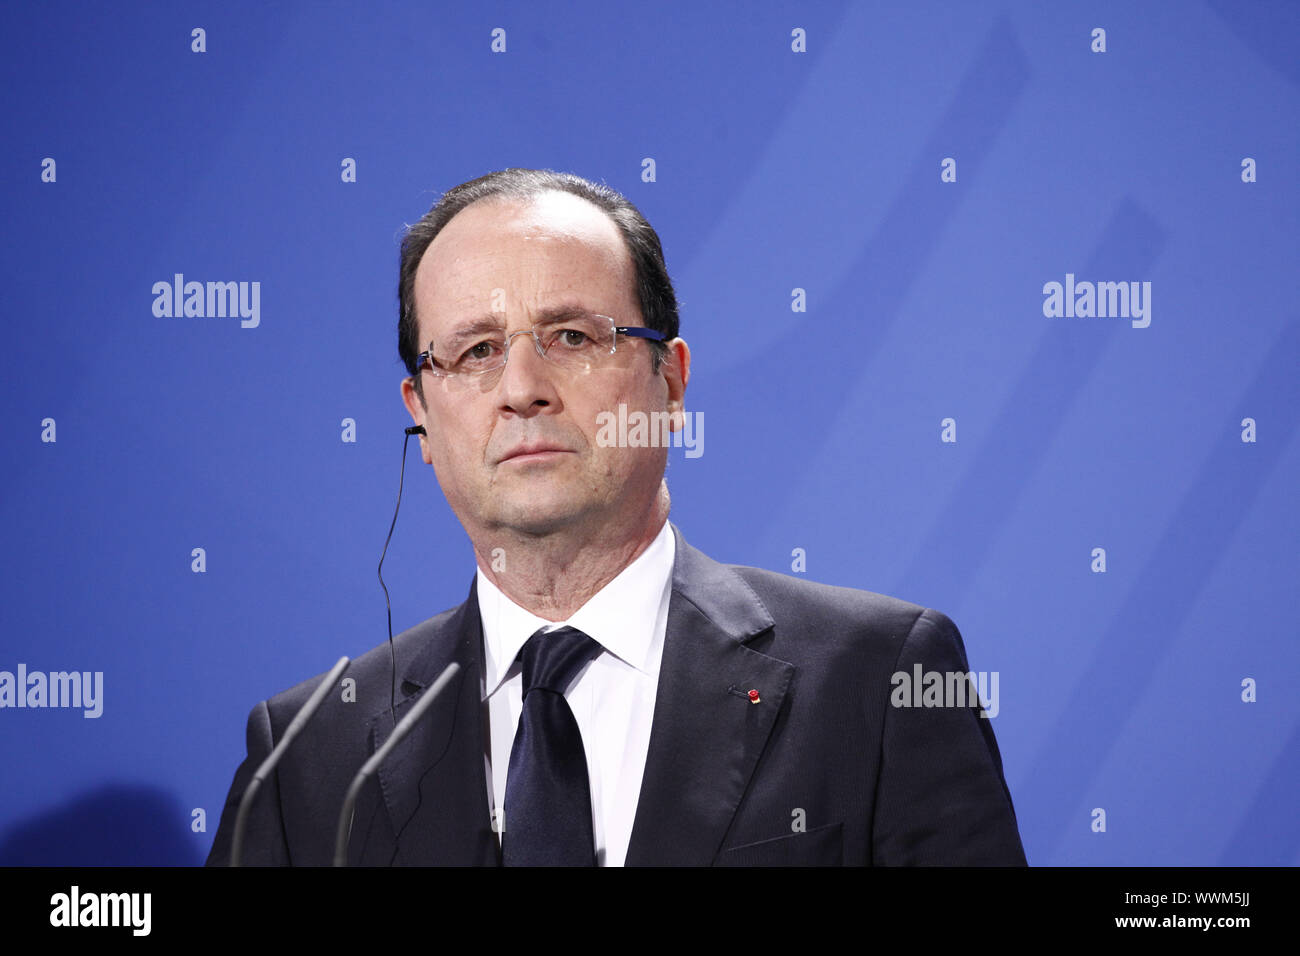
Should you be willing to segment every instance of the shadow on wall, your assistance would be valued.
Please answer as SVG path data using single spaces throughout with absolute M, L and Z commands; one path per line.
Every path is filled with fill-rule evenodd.
M 16 823 L 0 836 L 0 866 L 200 866 L 210 838 L 207 834 L 192 833 L 187 823 L 191 815 L 172 794 L 147 786 L 111 785 L 92 791 L 50 811 Z

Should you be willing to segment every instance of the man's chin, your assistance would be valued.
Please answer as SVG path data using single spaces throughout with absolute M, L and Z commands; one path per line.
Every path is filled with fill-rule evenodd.
M 582 524 L 583 512 L 570 504 L 566 506 L 546 507 L 535 501 L 513 507 L 502 509 L 498 512 L 497 520 L 493 522 L 496 530 L 540 537 L 559 533 Z

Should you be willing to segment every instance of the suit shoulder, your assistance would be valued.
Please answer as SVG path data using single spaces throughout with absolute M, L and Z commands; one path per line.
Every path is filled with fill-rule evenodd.
M 919 631 L 934 631 L 941 635 L 953 635 L 960 641 L 956 627 L 944 613 L 906 600 L 872 591 L 825 584 L 790 575 L 742 565 L 728 565 L 729 569 L 745 582 L 764 605 L 773 619 L 777 636 L 797 634 L 802 642 L 813 641 L 827 645 L 861 645 L 865 642 L 886 655 L 897 655 L 910 636 Z
M 811 614 L 821 618 L 849 618 L 867 621 L 886 627 L 910 629 L 928 608 L 899 598 L 867 590 L 825 584 L 795 576 L 743 565 L 728 565 L 729 569 L 742 578 L 774 614 L 784 608 L 806 615 Z M 931 610 L 932 615 L 943 616 Z

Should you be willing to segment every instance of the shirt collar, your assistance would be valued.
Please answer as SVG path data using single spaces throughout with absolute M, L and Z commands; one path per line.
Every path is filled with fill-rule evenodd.
M 649 654 L 654 642 L 656 625 L 665 590 L 670 587 L 675 555 L 675 538 L 667 520 L 656 537 L 636 559 L 592 597 L 565 622 L 550 622 L 514 603 L 478 569 L 476 588 L 484 636 L 485 665 L 484 698 L 490 697 L 505 680 L 519 652 L 532 634 L 543 628 L 552 629 L 567 625 L 577 628 L 595 640 L 602 648 L 636 669 L 649 674 Z

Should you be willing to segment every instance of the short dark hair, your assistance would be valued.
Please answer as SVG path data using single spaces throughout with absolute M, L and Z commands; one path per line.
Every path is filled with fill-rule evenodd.
M 566 192 L 587 200 L 604 212 L 620 231 L 634 266 L 642 321 L 646 327 L 662 332 L 666 341 L 678 336 L 679 322 L 676 296 L 667 270 L 659 236 L 634 204 L 615 190 L 573 174 L 544 170 L 512 168 L 485 175 L 447 190 L 417 223 L 409 227 L 401 242 L 399 266 L 399 354 L 423 402 L 422 385 L 416 360 L 421 350 L 414 292 L 415 276 L 422 257 L 437 235 L 455 215 L 479 200 L 493 198 L 528 200 L 550 191 Z M 653 366 L 656 372 L 667 351 L 663 343 L 645 340 L 652 347 Z

